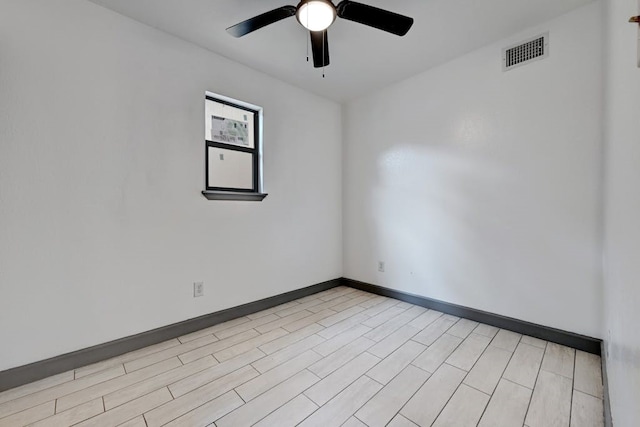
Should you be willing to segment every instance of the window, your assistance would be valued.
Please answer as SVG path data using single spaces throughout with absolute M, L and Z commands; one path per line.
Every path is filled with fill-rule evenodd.
M 243 102 L 219 95 L 207 92 L 205 102 L 205 190 L 201 193 L 210 200 L 236 200 L 261 201 L 268 195 L 263 192 L 262 173 L 262 108 Z

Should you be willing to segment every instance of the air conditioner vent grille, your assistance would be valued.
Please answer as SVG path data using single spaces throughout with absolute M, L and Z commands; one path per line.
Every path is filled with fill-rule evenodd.
M 506 71 L 516 66 L 524 64 L 534 60 L 542 59 L 548 56 L 548 34 L 544 34 L 534 38 L 505 49 L 503 51 L 503 69 Z

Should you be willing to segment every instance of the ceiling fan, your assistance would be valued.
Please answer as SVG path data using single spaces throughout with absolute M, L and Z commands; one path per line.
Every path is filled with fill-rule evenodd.
M 329 55 L 327 29 L 338 17 L 362 24 L 400 36 L 404 36 L 415 22 L 412 18 L 382 9 L 348 0 L 343 0 L 336 6 L 329 0 L 303 0 L 296 6 L 284 6 L 270 11 L 241 22 L 226 29 L 228 33 L 235 37 L 241 37 L 266 26 L 295 15 L 299 23 L 310 31 L 314 67 L 318 68 L 329 65 Z

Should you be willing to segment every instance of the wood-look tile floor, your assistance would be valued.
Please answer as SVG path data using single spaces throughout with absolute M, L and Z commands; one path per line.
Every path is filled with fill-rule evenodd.
M 0 393 L 0 427 L 9 426 L 195 426 L 349 426 L 376 426 L 587 427 L 603 426 L 602 378 L 599 357 L 545 341 L 345 287 L 338 287 L 166 342 Z

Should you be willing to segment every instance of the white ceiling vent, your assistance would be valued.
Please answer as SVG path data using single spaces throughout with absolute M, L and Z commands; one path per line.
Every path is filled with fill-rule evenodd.
M 544 59 L 548 56 L 549 50 L 549 34 L 548 32 L 503 49 L 503 71 L 507 71 L 519 66 L 527 64 L 533 61 Z

